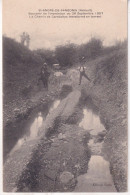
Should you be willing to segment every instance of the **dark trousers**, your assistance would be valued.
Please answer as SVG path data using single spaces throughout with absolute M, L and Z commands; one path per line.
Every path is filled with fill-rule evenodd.
M 82 78 L 83 76 L 90 81 L 91 81 L 88 76 L 87 76 L 85 72 L 80 72 L 79 85 L 81 84 Z
M 38 85 L 41 80 L 42 82 L 44 86 L 44 87 L 48 89 L 48 80 L 49 79 L 40 77 L 38 80 Z
M 47 78 L 43 81 L 44 87 L 48 89 L 48 79 Z

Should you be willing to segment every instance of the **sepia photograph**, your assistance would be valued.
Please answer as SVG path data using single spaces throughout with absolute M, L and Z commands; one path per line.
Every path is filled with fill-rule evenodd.
M 2 152 L 3 192 L 14 193 L 40 193 L 69 192 L 73 193 L 88 192 L 96 193 L 103 192 L 117 193 L 128 191 L 128 96 L 128 64 L 127 6 L 128 0 L 29 0 L 3 0 L 2 5 L 2 74 L 3 92 L 2 96 L 3 102 L 3 117 L 2 142 L 3 148 Z

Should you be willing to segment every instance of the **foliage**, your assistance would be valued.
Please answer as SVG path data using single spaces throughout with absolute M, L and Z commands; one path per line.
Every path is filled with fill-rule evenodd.
M 42 58 L 43 62 L 45 62 L 49 65 L 51 65 L 58 62 L 57 61 L 56 62 L 55 55 L 53 50 L 45 49 L 36 49 L 38 50 L 33 51 Z
M 100 56 L 103 48 L 102 43 L 102 41 L 100 39 L 92 38 L 88 43 L 80 45 L 78 48 L 78 52 L 77 50 L 80 61 L 82 58 L 83 57 L 87 59 L 93 59 L 97 57 L 99 54 Z
M 15 96 L 19 96 L 22 92 L 22 91 L 25 87 L 28 88 L 33 82 L 33 81 L 37 79 L 37 75 L 42 64 L 42 60 L 40 56 L 39 56 L 35 53 L 20 43 L 19 43 L 12 39 L 5 37 L 3 37 L 3 77 L 4 93 L 5 97 L 4 100 L 8 102 L 9 101 L 11 101 L 11 99 L 15 99 Z
M 27 63 L 25 64 L 30 63 L 35 64 L 42 63 L 42 59 L 37 55 L 26 47 L 20 43 L 17 42 L 13 39 L 5 37 L 3 37 L 3 49 L 4 57 L 3 55 L 4 64 L 13 64 L 14 66 L 18 63 L 16 62 L 23 63 Z
M 72 44 L 66 44 L 68 45 L 61 46 L 57 46 L 55 50 L 55 54 L 56 58 L 61 66 L 63 66 L 67 67 L 71 66 L 76 62 L 77 54 L 76 49 L 76 45 Z

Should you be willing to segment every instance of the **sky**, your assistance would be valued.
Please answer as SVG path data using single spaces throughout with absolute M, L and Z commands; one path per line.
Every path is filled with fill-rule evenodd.
M 127 0 L 66 0 L 3 0 L 3 33 L 7 36 L 15 39 L 20 42 L 20 36 L 24 31 L 29 33 L 31 39 L 30 44 L 31 49 L 43 48 L 47 48 L 54 49 L 58 45 L 65 44 L 68 42 L 79 44 L 85 43 L 92 37 L 97 37 L 102 39 L 104 45 L 113 45 L 116 41 L 120 40 L 124 40 L 127 36 Z M 29 12 L 38 12 L 38 9 L 91 9 L 95 12 L 103 12 L 102 18 L 90 19 L 55 19 L 53 18 L 49 19 L 39 18 L 31 19 L 27 16 Z

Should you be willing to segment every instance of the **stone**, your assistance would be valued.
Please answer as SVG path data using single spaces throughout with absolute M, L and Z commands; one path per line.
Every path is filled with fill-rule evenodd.
M 57 175 L 57 171 L 55 170 L 51 170 L 49 169 L 45 171 L 44 175 L 50 179 L 54 181 L 55 180 Z
M 53 144 L 52 142 L 52 147 L 58 147 L 59 145 L 59 143 L 55 142 Z
M 60 178 L 61 183 L 66 184 L 68 184 L 74 177 L 74 175 L 70 172 L 65 171 L 61 173 Z
M 57 77 L 62 76 L 64 74 L 61 72 L 56 72 L 53 74 Z
M 80 169 L 81 168 L 80 164 L 76 164 L 75 167 L 76 169 Z
M 19 110 L 21 109 L 16 108 L 14 110 L 15 115 L 16 114 L 21 111 Z
M 17 192 L 17 187 L 14 187 L 12 191 L 13 192 Z
M 65 139 L 66 138 L 65 134 L 60 133 L 58 136 L 59 139 Z

